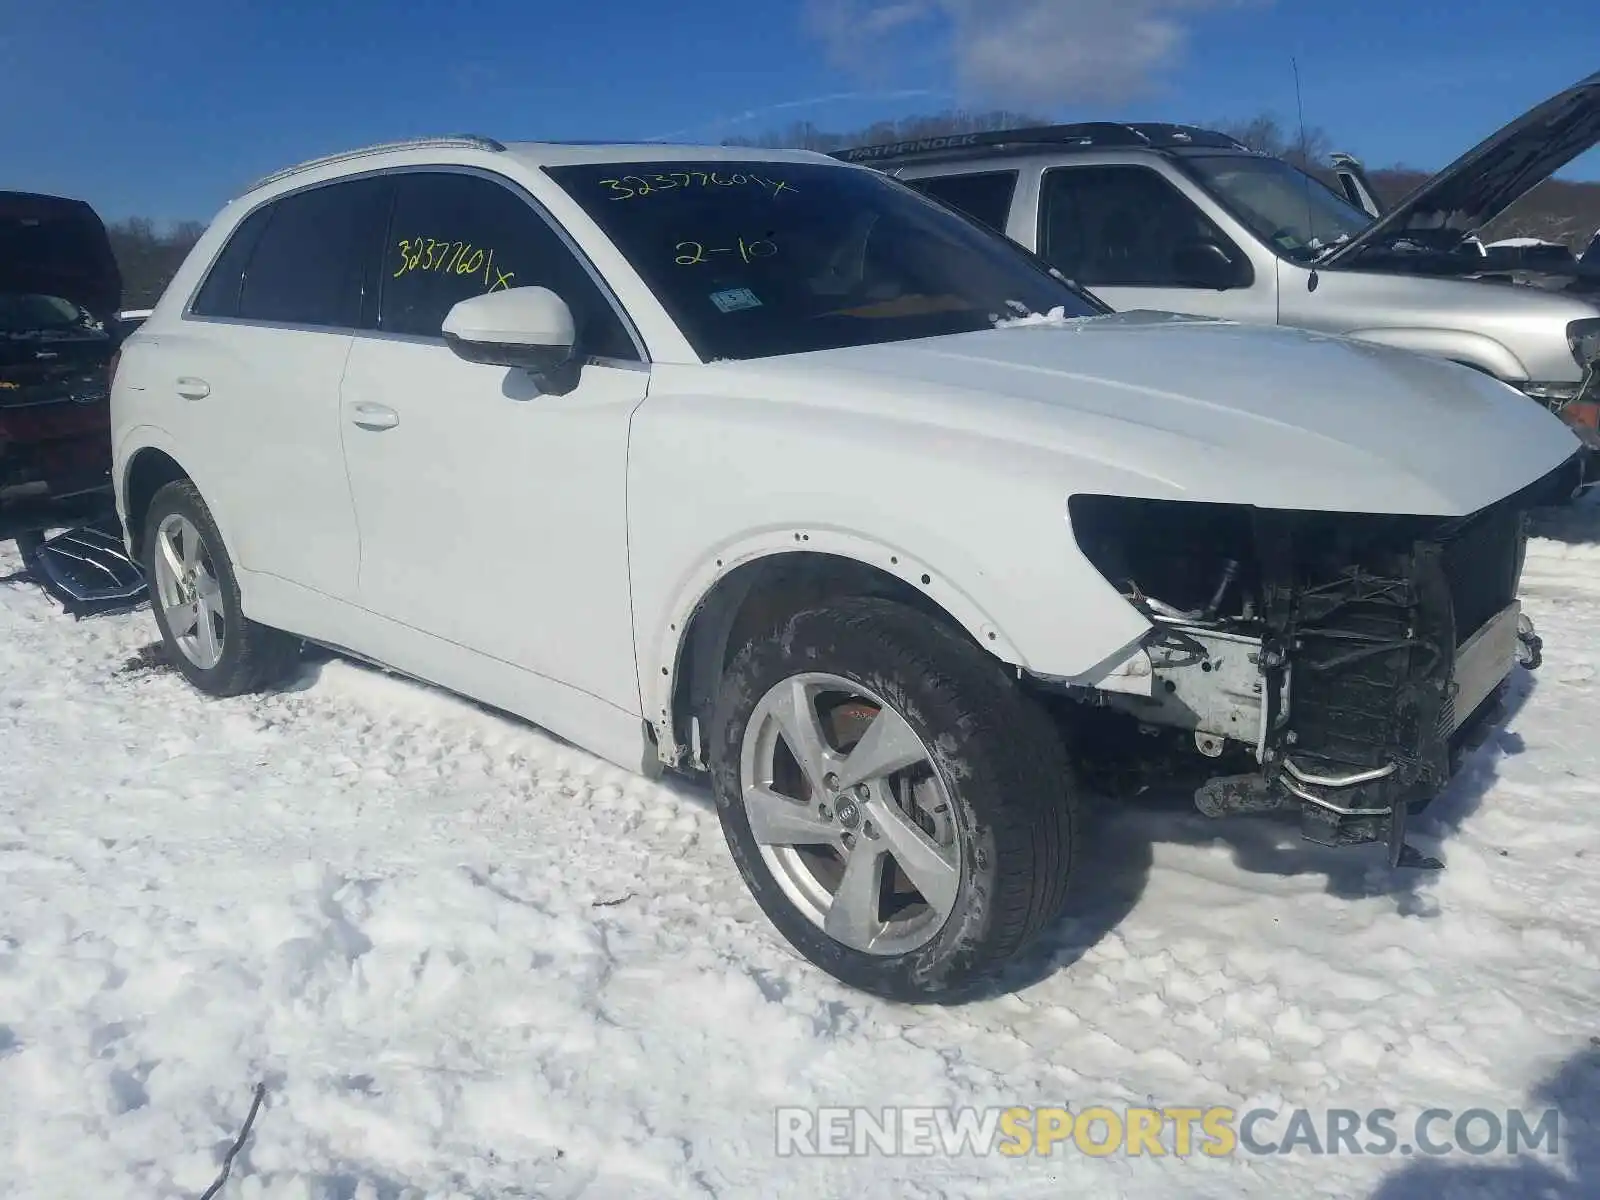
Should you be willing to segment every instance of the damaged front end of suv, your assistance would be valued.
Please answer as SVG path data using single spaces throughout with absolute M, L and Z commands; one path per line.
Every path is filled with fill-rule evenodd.
M 1152 625 L 1137 649 L 1088 688 L 1071 688 L 1072 698 L 1125 714 L 1145 733 L 1166 733 L 1212 763 L 1194 801 L 1209 816 L 1298 809 L 1304 837 L 1331 847 L 1383 842 L 1392 865 L 1437 866 L 1405 844 L 1407 819 L 1441 791 L 1514 666 L 1538 667 L 1541 645 L 1517 598 L 1526 542 L 1526 512 L 1551 500 L 1558 471 L 1520 492 L 1460 518 L 1274 510 L 1235 505 L 1080 494 L 1069 505 L 1074 536 L 1088 560 Z

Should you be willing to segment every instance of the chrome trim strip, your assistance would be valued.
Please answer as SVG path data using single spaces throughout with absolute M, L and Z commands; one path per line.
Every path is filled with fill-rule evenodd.
M 1304 801 L 1341 816 L 1389 816 L 1393 810 L 1389 808 L 1355 808 L 1339 805 L 1325 799 L 1289 780 L 1279 779 L 1291 794 Z
M 1284 761 L 1284 769 L 1297 780 L 1305 785 L 1333 788 L 1351 787 L 1380 780 L 1393 774 L 1398 768 L 1398 764 L 1392 763 L 1385 766 L 1338 776 L 1320 775 L 1307 772 L 1298 767 L 1292 759 L 1286 757 Z

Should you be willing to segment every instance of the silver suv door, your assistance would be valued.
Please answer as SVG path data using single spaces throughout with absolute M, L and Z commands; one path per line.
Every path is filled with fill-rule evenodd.
M 1276 261 L 1270 255 L 1252 256 L 1246 246 L 1223 230 L 1178 184 L 1150 165 L 1102 164 L 1053 166 L 1043 172 L 1038 201 L 1037 251 L 1047 262 L 1118 310 L 1153 309 L 1267 324 L 1277 323 L 1278 309 Z

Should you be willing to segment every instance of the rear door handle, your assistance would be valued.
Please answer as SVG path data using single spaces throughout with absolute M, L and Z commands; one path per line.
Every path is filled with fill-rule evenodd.
M 365 429 L 379 431 L 394 428 L 399 424 L 399 414 L 388 406 L 370 403 L 354 403 L 348 406 L 351 421 L 357 426 Z
M 176 381 L 176 389 L 179 395 L 190 400 L 201 400 L 210 394 L 210 386 L 205 380 L 194 377 L 179 377 Z

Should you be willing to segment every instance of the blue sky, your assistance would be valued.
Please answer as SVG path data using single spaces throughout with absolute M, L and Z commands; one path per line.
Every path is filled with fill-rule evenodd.
M 770 0 L 609 0 L 570 4 L 539 0 L 321 0 L 164 0 L 143 4 L 94 0 L 0 0 L 1 186 L 79 195 L 110 217 L 207 218 L 238 186 L 281 165 L 347 146 L 430 132 L 479 131 L 506 138 L 681 138 L 712 141 L 805 118 L 835 128 L 959 104 L 1020 106 L 1058 117 L 1211 120 L 1270 111 L 1291 122 L 1295 114 L 1291 55 L 1299 59 L 1307 118 L 1371 165 L 1439 166 L 1548 93 L 1600 68 L 1600 36 L 1590 0 L 1534 0 L 1515 6 L 1481 0 Z M 1594 151 L 1572 173 L 1600 178 Z

